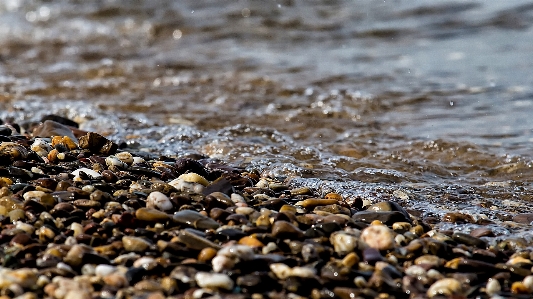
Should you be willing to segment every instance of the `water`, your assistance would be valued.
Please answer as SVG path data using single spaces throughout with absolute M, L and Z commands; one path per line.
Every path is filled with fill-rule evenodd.
M 45 113 L 57 113 L 79 121 L 84 129 L 101 131 L 116 140 L 127 141 L 131 147 L 172 155 L 198 153 L 232 163 L 323 192 L 336 191 L 352 200 L 358 197 L 372 201 L 392 198 L 427 216 L 459 210 L 495 221 L 503 233 L 529 227 L 511 227 L 503 222 L 518 213 L 529 212 L 533 193 L 531 148 L 533 141 L 533 78 L 530 74 L 533 67 L 533 4 L 529 1 L 306 1 L 222 1 L 199 3 L 195 1 L 127 1 L 7 0 L 0 2 L 0 117 L 21 122 L 35 120 Z M 453 226 L 468 231 L 468 226 Z

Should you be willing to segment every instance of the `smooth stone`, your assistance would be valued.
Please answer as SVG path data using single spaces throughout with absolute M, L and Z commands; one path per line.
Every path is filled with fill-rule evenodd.
M 302 201 L 297 202 L 295 205 L 301 206 L 307 209 L 313 209 L 318 206 L 320 206 L 331 205 L 339 203 L 337 199 L 326 199 L 313 198 L 309 199 L 306 199 Z
M 481 239 L 472 236 L 468 234 L 458 232 L 454 232 L 452 236 L 453 240 L 459 243 L 465 244 L 470 246 L 474 246 L 482 249 L 487 247 L 487 242 Z
M 228 291 L 233 289 L 234 283 L 232 279 L 228 275 L 224 274 L 218 273 L 198 272 L 195 276 L 196 283 L 203 288 L 207 288 L 215 290 L 222 289 L 228 290 Z
M 276 221 L 272 226 L 272 233 L 273 237 L 281 239 L 302 239 L 304 236 L 304 232 L 297 227 L 291 223 L 287 221 L 279 220 L 281 221 Z
M 118 148 L 118 145 L 101 135 L 97 133 L 92 132 L 88 132 L 87 134 L 79 138 L 79 144 L 80 148 L 91 150 L 89 151 L 107 155 L 111 155 L 115 153 Z
M 444 278 L 437 281 L 430 286 L 427 292 L 427 296 L 430 298 L 437 296 L 443 296 L 450 297 L 456 295 L 462 295 L 463 292 L 461 283 L 457 279 L 451 278 Z
M 191 210 L 184 210 L 174 213 L 172 218 L 175 223 L 187 225 L 193 227 L 197 229 L 205 230 L 210 229 L 217 229 L 221 225 L 214 220 L 198 212 Z
M 501 285 L 497 279 L 495 279 L 489 278 L 489 279 L 486 285 L 485 290 L 486 294 L 490 296 L 493 296 L 500 293 L 502 288 L 501 289 Z
M 363 250 L 363 260 L 367 263 L 371 265 L 373 265 L 377 262 L 383 261 L 385 259 L 384 258 L 379 251 L 379 250 L 376 249 L 371 247 L 369 247 Z
M 411 223 L 411 219 L 409 213 L 401 206 L 398 203 L 390 201 L 382 201 L 384 202 L 380 202 L 370 205 L 367 209 L 367 211 L 385 212 L 386 211 L 395 211 L 399 212 L 403 214 L 407 222 Z
M 484 237 L 493 237 L 495 236 L 494 232 L 490 229 L 485 227 L 480 227 L 475 229 L 470 232 L 470 235 L 477 238 Z
M 178 238 L 180 242 L 184 244 L 189 248 L 196 250 L 201 250 L 208 247 L 216 249 L 220 249 L 219 245 L 199 235 L 194 233 L 192 229 L 181 229 Z
M 320 212 L 327 212 L 333 214 L 342 214 L 346 215 L 351 216 L 351 212 L 348 208 L 341 206 L 337 204 L 333 204 L 331 205 L 319 206 L 315 207 L 314 211 L 315 213 Z
M 151 242 L 139 237 L 125 236 L 122 238 L 122 242 L 125 250 L 129 252 L 143 252 L 150 248 L 153 244 Z
M 394 248 L 395 241 L 394 240 L 394 232 L 385 225 L 372 225 L 362 230 L 361 239 L 369 246 L 376 249 L 381 250 L 386 250 Z
M 525 224 L 531 224 L 532 221 L 533 223 L 533 213 L 524 213 L 522 214 L 518 214 L 516 215 L 511 219 L 515 222 Z
M 359 236 L 355 235 L 342 231 L 338 231 L 331 234 L 330 238 L 330 242 L 334 247 L 335 252 L 339 255 L 343 256 L 351 252 L 356 248 L 358 248 L 359 241 Z
M 411 220 L 407 218 L 406 219 L 405 215 L 398 211 L 382 212 L 363 211 L 355 213 L 353 216 L 352 214 L 352 219 L 357 222 L 361 222 L 370 223 L 376 220 L 378 220 L 387 225 L 391 225 L 397 222 L 408 222 Z
M 45 120 L 42 124 L 36 127 L 33 131 L 33 136 L 38 137 L 44 137 L 63 136 L 67 136 L 74 141 L 78 140 L 70 128 L 58 122 L 51 120 Z
M 217 254 L 217 250 L 213 248 L 209 247 L 205 247 L 207 248 L 203 248 L 198 255 L 198 261 L 203 262 L 208 262 L 212 260 L 216 255 Z
M 263 247 L 264 245 L 263 243 L 256 238 L 251 236 L 245 236 L 238 241 L 238 244 L 253 247 Z
M 173 207 L 172 203 L 168 197 L 164 194 L 158 191 L 154 191 L 149 194 L 146 200 L 146 207 L 149 208 L 156 208 L 162 211 L 168 211 L 173 209 Z
M 151 208 L 139 208 L 135 213 L 135 217 L 140 220 L 150 222 L 163 223 L 170 219 L 170 216 L 166 213 L 162 211 Z
M 451 213 L 447 213 L 443 216 L 442 221 L 454 223 L 475 223 L 475 221 L 471 215 L 455 212 L 449 212 Z

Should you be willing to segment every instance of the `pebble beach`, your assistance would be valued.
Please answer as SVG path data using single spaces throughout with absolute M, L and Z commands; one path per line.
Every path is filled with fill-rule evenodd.
M 533 119 L 533 79 L 532 75 L 533 5 L 528 1 L 366 0 L 170 1 L 1 0 L 0 5 L 0 299 L 223 298 L 379 298 L 533 298 Z
M 74 121 L 55 115 L 48 115 L 27 134 L 20 134 L 20 125 L 14 123 L 1 125 L 0 166 L 1 275 L 0 280 L 1 298 L 139 298 L 493 298 L 530 298 L 533 291 L 532 252 L 509 240 L 494 242 L 495 232 L 483 226 L 492 223 L 487 219 L 476 219 L 460 213 L 447 213 L 441 221 L 452 223 L 475 223 L 481 226 L 469 233 L 435 228 L 435 219 L 407 209 L 394 201 L 377 201 L 349 200 L 334 192 L 322 194 L 307 187 L 292 187 L 290 181 L 281 181 L 207 157 L 160 156 L 140 151 L 131 151 L 99 134 L 80 130 Z M 513 219 L 519 222 L 530 221 L 531 213 Z

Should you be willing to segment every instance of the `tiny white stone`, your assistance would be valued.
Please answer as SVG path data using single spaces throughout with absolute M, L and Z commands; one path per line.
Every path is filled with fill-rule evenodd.
M 30 147 L 32 151 L 36 152 L 39 156 L 44 157 L 46 157 L 48 154 L 52 149 L 52 147 L 45 141 L 41 138 L 36 138 L 34 142 Z
M 217 252 L 217 255 L 223 255 L 229 257 L 238 258 L 242 260 L 249 260 L 253 259 L 254 255 L 255 255 L 253 250 L 251 247 L 244 245 L 232 245 L 224 247 Z
M 432 298 L 435 296 L 446 296 L 459 295 L 463 292 L 461 284 L 457 279 L 451 278 L 446 278 L 439 280 L 432 284 L 427 291 L 427 297 Z
M 91 169 L 87 168 L 81 168 L 72 172 L 71 174 L 77 177 L 79 177 L 80 172 L 84 172 L 87 175 L 93 179 L 98 179 L 102 178 L 101 174 Z
M 114 155 L 123 162 L 129 165 L 133 164 L 134 160 L 132 154 L 128 152 L 121 152 Z
M 486 285 L 486 294 L 490 296 L 496 295 L 497 294 L 501 292 L 501 286 L 498 280 L 496 279 L 489 278 L 489 279 Z
M 23 198 L 27 201 L 33 199 L 41 199 L 44 195 L 45 197 L 46 193 L 42 191 L 38 191 L 34 190 L 36 191 L 29 191 L 25 193 L 24 192 Z
M 331 234 L 330 239 L 331 244 L 333 244 L 335 252 L 342 256 L 347 254 L 353 251 L 357 247 L 358 243 L 358 238 L 355 236 L 342 231 L 338 231 Z
M 139 164 L 145 162 L 145 160 L 143 158 L 139 157 L 133 157 L 133 164 Z
M 104 277 L 108 275 L 117 271 L 117 269 L 115 266 L 103 264 L 99 264 L 101 265 L 96 266 L 95 271 L 95 275 L 100 277 Z
M 133 266 L 137 268 L 143 267 L 146 268 L 151 264 L 155 263 L 156 262 L 154 258 L 145 256 L 138 259 L 133 263 Z
M 111 156 L 106 157 L 105 161 L 107 166 L 115 166 L 124 169 L 128 168 L 128 165 L 115 156 L 113 155 L 109 155 Z
M 233 202 L 236 203 L 246 203 L 245 199 L 241 195 L 234 193 L 232 193 L 230 197 Z
M 270 265 L 270 269 L 278 278 L 279 279 L 283 280 L 289 278 L 287 277 L 291 276 L 291 268 L 288 266 L 282 263 L 274 263 Z
M 34 226 L 20 221 L 17 221 L 16 224 L 16 228 L 22 230 L 31 235 L 35 230 Z
M 523 284 L 528 288 L 529 292 L 533 293 L 533 275 L 527 275 L 523 280 Z
M 156 208 L 162 211 L 167 211 L 173 209 L 173 207 L 172 203 L 168 197 L 164 194 L 158 191 L 153 191 L 155 192 L 152 192 L 148 195 L 147 200 L 146 207 L 149 208 Z
M 228 275 L 224 274 L 218 273 L 198 272 L 195 276 L 195 280 L 200 287 L 204 288 L 215 289 L 213 290 L 219 289 L 232 290 L 234 285 L 233 281 Z

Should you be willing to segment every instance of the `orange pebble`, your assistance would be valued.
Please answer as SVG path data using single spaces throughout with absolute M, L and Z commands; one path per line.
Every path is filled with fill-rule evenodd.
M 202 249 L 199 254 L 198 257 L 198 261 L 203 262 L 207 262 L 211 260 L 216 256 L 217 252 L 218 251 L 213 248 L 209 247 L 205 247 L 207 248 Z
M 263 247 L 264 245 L 262 242 L 255 238 L 250 236 L 246 236 L 246 237 L 241 238 L 238 243 L 238 244 L 242 245 L 246 245 L 252 247 Z
M 374 220 L 369 224 L 372 225 L 383 225 L 383 223 L 379 220 Z
M 338 201 L 342 201 L 343 199 L 341 195 L 336 193 L 332 193 L 334 192 L 326 194 L 325 198 L 328 199 L 334 199 Z

